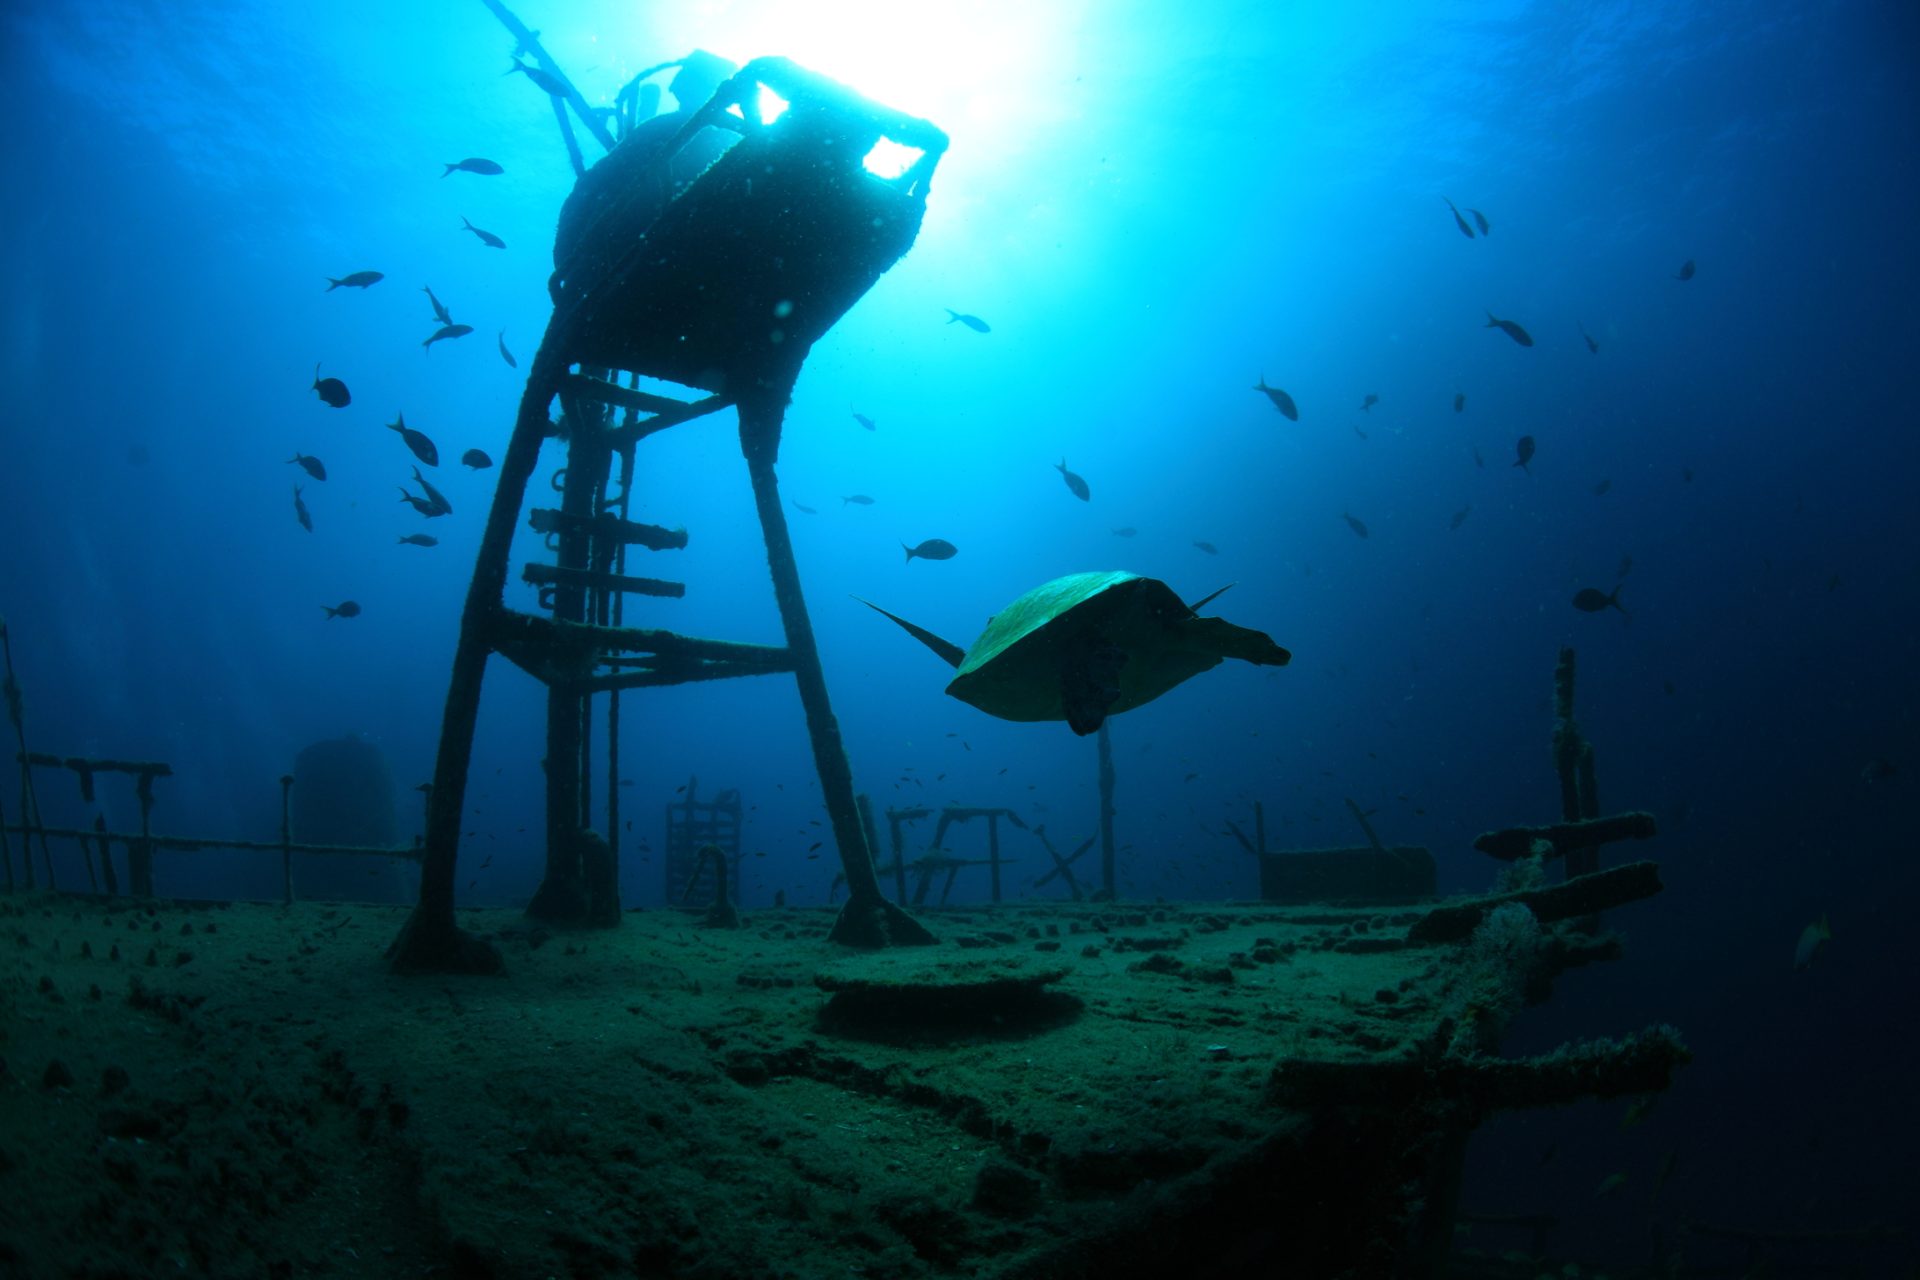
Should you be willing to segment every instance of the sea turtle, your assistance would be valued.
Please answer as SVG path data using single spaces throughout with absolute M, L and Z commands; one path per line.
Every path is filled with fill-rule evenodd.
M 958 670 L 945 692 L 999 718 L 1017 721 L 1065 720 L 1077 735 L 1093 733 L 1108 716 L 1148 703 L 1177 685 L 1231 657 L 1261 665 L 1285 665 L 1292 655 L 1263 633 L 1195 613 L 1220 591 L 1188 606 L 1162 581 L 1120 571 L 1075 573 L 1033 588 L 990 619 L 980 638 L 965 650 L 870 603 Z

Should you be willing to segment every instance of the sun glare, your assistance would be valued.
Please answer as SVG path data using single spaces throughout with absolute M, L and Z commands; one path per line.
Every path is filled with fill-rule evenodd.
M 787 0 L 707 0 L 658 17 L 657 37 L 674 44 L 707 48 L 737 60 L 777 53 L 835 79 L 880 103 L 926 119 L 950 131 L 964 128 L 977 145 L 992 146 L 1009 139 L 992 136 L 1045 112 L 1041 100 L 1073 75 L 1065 67 L 1081 7 L 1079 0 L 1040 4 L 995 0 L 825 0 L 798 4 Z M 902 171 L 913 157 L 887 153 L 884 144 L 868 160 L 868 168 L 882 174 Z

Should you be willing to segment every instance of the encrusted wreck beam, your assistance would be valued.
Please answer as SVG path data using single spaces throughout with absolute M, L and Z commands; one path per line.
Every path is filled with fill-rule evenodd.
M 1641 861 L 1578 877 L 1550 887 L 1489 896 L 1433 908 L 1408 930 L 1407 941 L 1414 944 L 1452 942 L 1467 939 L 1489 913 L 1506 902 L 1524 903 L 1542 923 L 1584 916 L 1657 894 L 1663 888 L 1655 862 Z
M 1643 840 L 1657 836 L 1657 821 L 1651 813 L 1634 811 L 1591 820 L 1509 828 L 1485 833 L 1475 839 L 1474 848 L 1496 858 L 1510 861 L 1522 859 L 1536 853 L 1535 842 L 1544 842 L 1549 848 L 1539 851 L 1543 856 L 1556 857 L 1574 851 L 1620 840 Z
M 1482 1111 L 1570 1104 L 1588 1097 L 1606 1098 L 1663 1091 L 1670 1083 L 1672 1070 L 1692 1060 L 1676 1029 L 1661 1024 L 1617 1041 L 1597 1041 L 1565 1045 L 1551 1054 L 1525 1059 L 1414 1055 L 1391 1061 L 1340 1059 L 1287 1059 L 1274 1068 L 1267 1087 L 1270 1100 L 1291 1107 L 1358 1105 L 1373 1108 L 1395 1108 L 1438 1099 L 1463 1102 Z

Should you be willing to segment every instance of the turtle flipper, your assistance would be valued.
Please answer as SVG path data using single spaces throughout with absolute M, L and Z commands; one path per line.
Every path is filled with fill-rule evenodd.
M 1112 644 L 1095 644 L 1071 655 L 1061 666 L 1061 700 L 1067 722 L 1076 735 L 1085 736 L 1098 730 L 1121 693 L 1120 675 L 1129 658 L 1124 650 Z

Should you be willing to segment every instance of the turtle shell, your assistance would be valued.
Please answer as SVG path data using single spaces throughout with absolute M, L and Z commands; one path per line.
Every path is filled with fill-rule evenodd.
M 945 692 L 990 714 L 1013 721 L 1065 720 L 1062 670 L 1100 651 L 1117 650 L 1126 657 L 1119 670 L 1119 696 L 1109 708 L 1109 715 L 1140 706 L 1222 661 L 1221 649 L 1207 643 L 1207 632 L 1187 626 L 1196 616 L 1164 582 L 1121 571 L 1070 574 L 1032 589 L 994 616 L 966 654 Z

